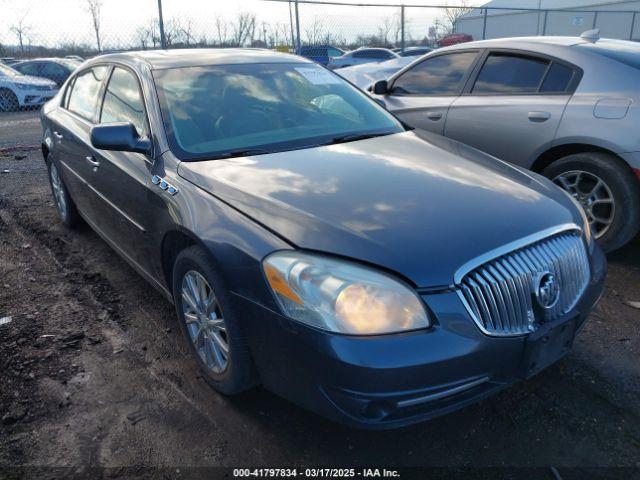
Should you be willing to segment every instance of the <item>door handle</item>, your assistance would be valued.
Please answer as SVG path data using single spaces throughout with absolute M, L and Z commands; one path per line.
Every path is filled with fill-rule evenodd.
M 427 117 L 428 119 L 433 121 L 437 121 L 441 119 L 443 115 L 442 112 L 432 111 L 427 113 Z
M 53 134 L 56 139 L 61 140 L 65 137 L 60 133 L 57 131 L 53 131 Z
M 548 112 L 540 111 L 532 111 L 528 113 L 528 117 L 531 122 L 544 122 L 550 119 L 552 115 Z
M 96 169 L 100 166 L 100 162 L 97 160 L 92 156 L 88 156 L 84 158 Z

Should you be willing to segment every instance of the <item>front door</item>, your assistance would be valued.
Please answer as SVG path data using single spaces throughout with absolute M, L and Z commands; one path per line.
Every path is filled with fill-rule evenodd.
M 465 51 L 461 52 L 431 56 L 407 70 L 391 81 L 389 94 L 378 97 L 383 101 L 388 109 L 410 126 L 439 134 L 443 134 L 448 111 L 450 106 L 460 93 L 479 53 L 478 51 Z
M 148 223 L 145 212 L 152 159 L 140 153 L 111 151 L 93 149 L 91 154 L 95 169 L 90 181 L 97 194 L 96 207 L 101 219 L 100 225 L 103 232 L 123 253 L 144 269 L 148 268 L 148 256 L 145 248 Z M 99 123 L 128 122 L 134 125 L 139 135 L 144 137 L 148 135 L 148 127 L 142 94 L 137 78 L 132 71 L 123 67 L 115 66 L 108 81 L 99 115 Z

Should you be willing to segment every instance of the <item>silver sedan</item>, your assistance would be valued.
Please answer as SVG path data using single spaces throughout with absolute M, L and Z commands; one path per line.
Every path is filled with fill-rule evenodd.
M 505 160 L 545 175 L 572 195 L 583 208 L 595 236 L 607 252 L 619 248 L 635 236 L 640 229 L 640 105 L 640 47 L 637 43 L 599 38 L 595 30 L 580 37 L 539 37 L 502 39 L 472 42 L 441 49 L 406 67 L 386 80 L 379 80 L 372 88 L 372 95 L 380 100 L 405 123 L 458 140 Z

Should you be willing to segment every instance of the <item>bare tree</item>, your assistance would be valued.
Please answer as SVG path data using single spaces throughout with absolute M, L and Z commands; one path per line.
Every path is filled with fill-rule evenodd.
M 102 0 L 86 0 L 87 6 L 87 10 L 91 17 L 96 39 L 96 43 L 98 52 L 102 51 L 101 50 L 101 16 Z
M 233 32 L 233 42 L 235 46 L 242 46 L 248 43 L 252 43 L 255 35 L 256 17 L 253 13 L 241 12 L 238 15 L 232 28 Z
M 268 44 L 272 47 L 276 47 L 284 45 L 288 45 L 292 44 L 292 39 L 291 41 L 289 26 L 284 23 L 277 23 L 268 25 Z
M 304 34 L 306 39 L 306 43 L 312 45 L 317 45 L 321 44 L 324 36 L 324 25 L 322 20 L 319 16 L 314 16 L 313 21 L 309 25 L 304 28 Z
M 456 28 L 456 24 L 459 18 L 474 9 L 473 7 L 469 6 L 468 0 L 460 0 L 457 2 L 459 5 L 455 7 L 447 7 L 443 9 L 443 19 L 442 24 L 445 29 L 445 34 L 454 33 Z
M 216 40 L 218 45 L 222 46 L 228 43 L 228 24 L 226 20 L 220 16 L 216 16 L 214 22 L 215 29 L 216 33 Z
M 17 36 L 20 47 L 21 54 L 24 54 L 24 42 L 29 40 L 30 26 L 26 24 L 26 19 L 29 12 L 25 12 L 18 22 L 9 29 Z
M 182 40 L 182 42 L 188 46 L 191 45 L 193 39 L 192 28 L 192 21 L 189 17 L 185 22 L 177 21 L 176 24 L 176 29 Z

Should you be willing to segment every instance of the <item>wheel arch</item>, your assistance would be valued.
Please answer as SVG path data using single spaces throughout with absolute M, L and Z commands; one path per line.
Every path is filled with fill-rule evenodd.
M 562 158 L 572 154 L 592 152 L 597 152 L 609 154 L 617 158 L 631 168 L 620 156 L 610 149 L 597 145 L 585 143 L 565 143 L 567 144 L 557 145 L 548 149 L 537 157 L 529 169 L 541 174 L 549 165 Z
M 169 292 L 173 294 L 173 270 L 176 259 L 180 252 L 185 249 L 195 245 L 204 246 L 201 240 L 192 232 L 184 228 L 178 227 L 165 233 L 161 243 L 161 263 L 164 280 Z

